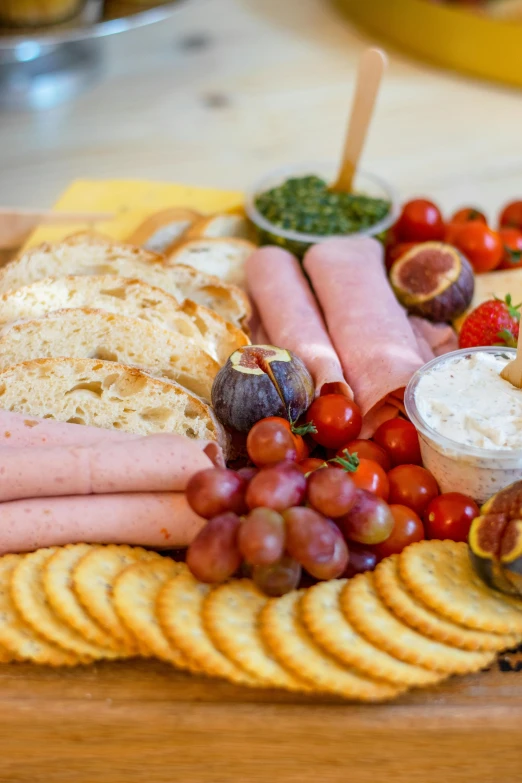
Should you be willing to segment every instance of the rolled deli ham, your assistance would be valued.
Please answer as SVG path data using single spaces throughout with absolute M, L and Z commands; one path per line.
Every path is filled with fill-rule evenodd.
M 311 248 L 304 257 L 304 268 L 309 276 L 324 314 L 330 336 L 340 359 L 345 375 L 365 418 L 364 435 L 369 436 L 379 423 L 395 415 L 401 407 L 403 390 L 413 373 L 425 363 L 406 313 L 397 301 L 385 274 L 382 245 L 372 238 L 330 239 Z
M 184 491 L 191 477 L 198 471 L 213 467 L 213 463 L 206 453 L 190 440 L 179 435 L 158 434 L 126 441 L 107 442 L 85 446 L 45 446 L 0 448 L 0 502 L 26 498 L 115 493 L 163 492 Z
M 259 249 L 249 256 L 246 263 L 247 286 L 261 320 L 263 330 L 268 337 L 269 343 L 292 351 L 302 359 L 313 377 L 317 392 L 337 392 L 353 397 L 352 391 L 346 381 L 342 366 L 326 327 L 316 300 L 297 260 L 292 254 L 278 247 L 268 246 Z
M 190 509 L 183 493 L 159 493 L 108 494 L 102 495 L 26 499 L 3 503 L 0 508 L 0 554 L 30 551 L 43 547 L 76 543 L 121 543 L 159 548 L 178 548 L 187 546 L 205 522 Z

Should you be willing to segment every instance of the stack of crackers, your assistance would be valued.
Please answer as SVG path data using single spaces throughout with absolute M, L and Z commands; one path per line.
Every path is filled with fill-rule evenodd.
M 196 581 L 184 564 L 139 547 L 81 544 L 37 550 L 27 555 L 6 555 L 0 559 L 0 661 L 26 660 L 57 667 L 139 656 L 157 658 L 189 672 L 225 678 L 233 683 L 253 687 L 277 688 L 306 693 L 327 693 L 358 701 L 386 701 L 413 687 L 431 686 L 453 675 L 475 672 L 489 666 L 497 652 L 518 645 L 522 640 L 522 602 L 489 589 L 472 570 L 465 544 L 446 541 L 422 541 L 381 562 L 375 571 L 347 580 L 332 580 L 270 600 L 248 579 L 237 579 L 215 587 Z

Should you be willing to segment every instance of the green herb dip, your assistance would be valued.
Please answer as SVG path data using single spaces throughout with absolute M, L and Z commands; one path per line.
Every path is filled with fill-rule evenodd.
M 388 201 L 358 194 L 330 192 L 326 181 L 315 175 L 308 175 L 302 177 L 290 178 L 280 185 L 262 193 L 256 199 L 255 204 L 258 210 L 268 221 L 281 228 L 298 232 L 322 236 L 351 234 L 371 227 L 386 217 L 392 205 Z

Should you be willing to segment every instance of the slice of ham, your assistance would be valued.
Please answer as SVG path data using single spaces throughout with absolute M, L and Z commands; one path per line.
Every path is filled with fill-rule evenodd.
M 145 442 L 150 438 L 155 439 L 154 443 L 166 443 L 165 439 L 170 439 L 171 446 L 179 451 L 179 463 L 186 459 L 196 459 L 196 453 L 203 452 L 215 465 L 224 465 L 224 459 L 221 449 L 217 444 L 202 440 L 192 440 L 179 435 L 168 434 L 143 437 L 135 434 L 37 418 L 0 410 L 0 448 L 12 448 L 42 446 L 54 447 L 61 446 L 96 446 L 100 449 L 121 442 L 128 443 L 138 440 Z
M 212 468 L 213 463 L 206 453 L 190 440 L 177 435 L 159 434 L 126 441 L 106 442 L 85 446 L 39 446 L 10 448 L 0 447 L 0 502 L 28 498 L 116 493 L 165 492 L 184 491 L 190 478 L 199 471 Z
M 189 508 L 184 493 L 135 493 L 26 499 L 3 503 L 0 507 L 0 554 L 32 551 L 38 548 L 82 542 L 103 544 L 120 543 L 157 548 L 181 548 L 189 544 L 205 522 Z
M 311 248 L 304 257 L 304 264 L 322 308 L 333 343 L 339 355 L 344 372 L 365 418 L 363 436 L 368 437 L 381 422 L 396 415 L 402 408 L 402 392 L 414 372 L 426 362 L 405 312 L 396 299 L 386 277 L 381 244 L 372 238 L 329 239 Z
M 257 338 L 265 342 L 267 337 L 268 343 L 291 350 L 302 359 L 313 377 L 317 394 L 324 392 L 342 393 L 352 398 L 353 394 L 344 376 L 340 361 L 329 335 L 315 298 L 296 258 L 288 252 L 278 247 L 268 246 L 256 250 L 247 260 L 246 265 L 247 286 L 263 325 L 256 329 Z
M 458 338 L 454 329 L 446 323 L 433 323 L 425 319 L 414 316 L 410 316 L 409 321 L 418 343 L 419 351 L 426 362 L 445 353 L 458 349 Z

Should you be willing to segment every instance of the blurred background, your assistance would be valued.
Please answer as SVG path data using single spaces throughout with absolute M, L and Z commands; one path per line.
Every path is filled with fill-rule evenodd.
M 448 209 L 471 202 L 493 211 L 522 190 L 522 99 L 522 3 L 518 0 L 443 2 L 428 0 L 187 0 L 161 4 L 116 0 L 0 0 L 0 205 L 22 207 L 49 207 L 73 178 L 139 178 L 243 189 L 268 169 L 284 163 L 335 158 L 340 154 L 358 57 L 368 42 L 379 41 L 390 55 L 390 64 L 365 152 L 365 166 L 395 184 L 402 198 L 425 193 Z

